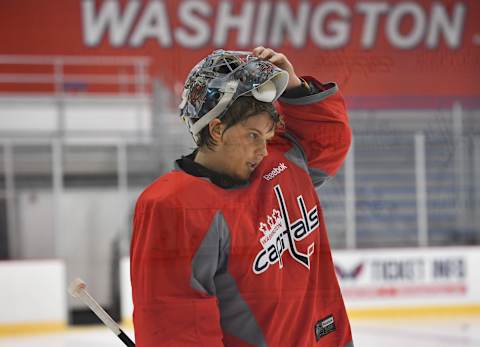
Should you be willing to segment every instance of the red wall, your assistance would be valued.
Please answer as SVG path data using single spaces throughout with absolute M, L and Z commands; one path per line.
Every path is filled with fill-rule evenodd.
M 352 104 L 361 107 L 412 105 L 434 106 L 457 99 L 476 104 L 480 95 L 480 1 L 458 1 L 288 1 L 261 0 L 253 1 L 199 0 L 159 1 L 32 0 L 0 1 L 0 54 L 38 55 L 127 56 L 147 56 L 152 58 L 150 74 L 161 79 L 178 91 L 187 73 L 194 64 L 212 50 L 219 47 L 246 50 L 261 44 L 283 52 L 291 59 L 299 74 L 314 75 L 323 80 L 337 80 Z M 19 66 L 10 66 L 16 71 Z

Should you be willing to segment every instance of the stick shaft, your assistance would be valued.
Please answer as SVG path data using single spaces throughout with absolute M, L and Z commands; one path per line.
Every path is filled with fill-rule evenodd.
M 120 329 L 120 334 L 118 336 L 121 341 L 128 347 L 135 347 L 135 343 Z
M 108 314 L 93 298 L 86 289 L 82 288 L 80 292 L 78 297 L 87 305 L 106 326 L 128 347 L 135 347 L 135 343 L 123 332 L 115 321 Z
M 120 333 L 120 329 L 116 322 L 111 318 L 108 314 L 90 295 L 85 289 L 82 289 L 79 297 L 97 316 L 109 329 L 117 335 L 121 334 Z

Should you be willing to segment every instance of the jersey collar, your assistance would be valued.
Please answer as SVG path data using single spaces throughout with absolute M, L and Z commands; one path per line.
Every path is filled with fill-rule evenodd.
M 197 150 L 186 156 L 183 156 L 175 161 L 175 167 L 180 170 L 184 171 L 186 173 L 196 177 L 203 177 L 208 179 L 214 184 L 220 187 L 225 189 L 229 189 L 242 188 L 248 186 L 249 182 L 248 180 L 241 180 L 235 179 L 227 175 L 216 172 L 209 169 L 205 167 L 194 161 Z

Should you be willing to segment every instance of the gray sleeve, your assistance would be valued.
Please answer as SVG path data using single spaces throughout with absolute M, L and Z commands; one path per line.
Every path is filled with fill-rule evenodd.
M 210 295 L 216 295 L 216 290 L 214 282 L 214 277 L 216 273 L 221 266 L 226 266 L 229 243 L 230 241 L 228 229 L 222 213 L 218 210 L 215 214 L 209 229 L 196 252 L 192 260 L 191 286 L 195 289 Z
M 237 286 L 235 279 L 228 271 L 228 264 L 230 249 L 231 236 L 228 226 L 222 213 L 219 210 L 215 215 L 207 233 L 192 260 L 192 265 L 191 286 L 196 289 L 210 295 L 215 295 L 218 299 L 221 322 L 222 329 L 232 335 L 254 346 L 261 347 L 267 347 L 266 342 L 259 325 L 248 305 L 242 296 Z
M 321 170 L 316 168 L 312 168 L 308 166 L 308 161 L 301 145 L 294 135 L 291 133 L 287 132 L 283 135 L 294 145 L 289 151 L 285 153 L 285 157 L 289 160 L 295 163 L 295 164 L 303 169 L 310 175 L 313 185 L 317 188 L 323 185 L 330 177 L 326 173 Z

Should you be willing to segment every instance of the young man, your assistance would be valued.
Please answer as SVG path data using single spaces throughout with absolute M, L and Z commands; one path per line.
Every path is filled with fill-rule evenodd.
M 334 83 L 323 84 L 311 77 L 299 78 L 285 55 L 258 46 L 252 53 L 225 51 L 216 51 L 196 65 L 186 80 L 181 106 L 181 115 L 199 147 L 191 154 L 176 161 L 176 169 L 158 179 L 142 193 L 136 205 L 131 253 L 131 274 L 136 342 L 139 347 L 176 346 L 237 347 L 244 346 L 294 347 L 317 346 L 342 347 L 353 346 L 349 322 L 335 274 L 323 216 L 315 188 L 323 183 L 339 169 L 349 148 L 351 136 L 344 102 Z M 272 103 L 279 98 L 275 110 Z

